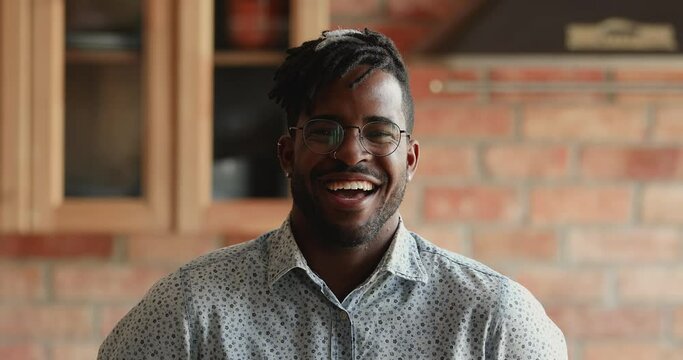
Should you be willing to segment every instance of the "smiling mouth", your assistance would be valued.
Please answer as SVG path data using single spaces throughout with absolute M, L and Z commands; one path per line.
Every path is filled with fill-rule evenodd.
M 331 181 L 326 184 L 326 189 L 332 194 L 339 197 L 347 199 L 359 199 L 372 194 L 377 190 L 376 186 L 369 181 L 355 180 L 353 181 Z

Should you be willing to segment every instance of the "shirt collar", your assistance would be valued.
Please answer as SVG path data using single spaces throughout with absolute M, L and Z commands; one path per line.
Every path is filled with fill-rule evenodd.
M 428 279 L 427 272 L 422 263 L 415 239 L 405 227 L 400 219 L 398 228 L 390 246 L 371 278 L 385 271 L 408 280 L 426 283 Z M 295 268 L 301 268 L 313 278 L 317 277 L 309 267 L 295 240 L 291 228 L 289 218 L 282 225 L 268 240 L 268 283 L 270 287 L 284 275 Z
M 299 267 L 307 272 L 312 272 L 308 266 L 304 257 L 294 239 L 290 224 L 289 218 L 281 226 L 268 240 L 268 267 L 267 280 L 270 287 L 285 274 L 291 270 Z
M 405 227 L 401 218 L 394 238 L 387 252 L 378 267 L 378 270 L 385 270 L 408 280 L 426 283 L 428 279 L 427 272 L 422 262 L 415 238 Z

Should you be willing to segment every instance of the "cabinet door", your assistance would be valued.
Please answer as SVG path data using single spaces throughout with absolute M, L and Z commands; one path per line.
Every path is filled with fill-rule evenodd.
M 158 231 L 170 228 L 172 105 L 172 2 L 165 0 L 34 0 L 33 13 L 33 147 L 33 226 L 40 231 Z
M 178 212 L 177 223 L 181 231 L 197 231 L 251 236 L 278 225 L 285 217 L 290 207 L 287 185 L 279 168 L 276 153 L 276 142 L 284 127 L 284 115 L 267 97 L 275 69 L 284 58 L 284 51 L 288 47 L 318 36 L 329 24 L 329 1 L 311 0 L 200 0 L 191 3 L 179 2 L 179 30 L 182 35 L 179 44 L 178 88 L 181 93 L 178 102 L 179 125 L 178 138 L 179 149 L 178 180 Z
M 0 232 L 24 232 L 30 228 L 29 210 L 29 153 L 30 93 L 29 83 L 30 73 L 30 2 L 21 0 L 2 0 L 0 4 Z

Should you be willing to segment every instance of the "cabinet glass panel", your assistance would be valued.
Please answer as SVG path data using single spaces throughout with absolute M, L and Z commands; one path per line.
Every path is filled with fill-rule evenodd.
M 70 197 L 138 197 L 142 195 L 141 182 L 143 104 L 143 55 L 141 39 L 142 23 L 142 0 L 66 0 L 66 9 L 65 126 L 65 196 Z
M 284 113 L 267 96 L 275 69 L 271 67 L 219 67 L 215 69 L 214 86 L 213 174 L 212 179 L 214 199 L 242 198 L 247 197 L 280 197 L 286 195 L 286 188 L 283 175 L 279 166 L 276 143 L 284 128 Z
M 215 40 L 216 64 L 214 71 L 214 107 L 212 185 L 212 195 L 215 200 L 252 197 L 282 197 L 287 195 L 286 183 L 277 158 L 276 143 L 284 128 L 284 112 L 268 98 L 267 94 L 272 86 L 272 78 L 288 44 L 289 0 L 215 0 Z

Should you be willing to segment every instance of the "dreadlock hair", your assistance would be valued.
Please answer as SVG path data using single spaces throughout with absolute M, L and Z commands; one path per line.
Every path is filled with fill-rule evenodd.
M 344 29 L 324 31 L 318 39 L 304 42 L 301 46 L 288 49 L 286 58 L 274 75 L 274 86 L 268 95 L 286 111 L 288 126 L 295 126 L 302 111 L 308 111 L 318 91 L 333 81 L 341 78 L 359 65 L 367 65 L 368 69 L 351 83 L 352 88 L 364 81 L 373 71 L 378 69 L 392 74 L 398 81 L 402 90 L 402 100 L 407 130 L 412 133 L 414 118 L 414 108 L 405 65 L 393 41 L 384 35 L 365 28 L 364 30 Z

